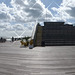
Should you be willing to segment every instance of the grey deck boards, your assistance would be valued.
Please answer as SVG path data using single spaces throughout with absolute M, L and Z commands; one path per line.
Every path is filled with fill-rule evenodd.
M 0 43 L 0 75 L 75 75 L 75 46 L 57 46 L 41 47 L 35 47 L 34 49 L 24 48 L 20 48 L 20 46 L 19 42 L 15 42 L 14 44 L 10 43 Z

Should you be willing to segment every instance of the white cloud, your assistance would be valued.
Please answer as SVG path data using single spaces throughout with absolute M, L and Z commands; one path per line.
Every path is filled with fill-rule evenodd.
M 17 22 L 21 22 L 22 23 L 27 21 L 34 21 L 38 19 L 39 16 L 41 21 L 44 18 L 43 16 L 45 16 L 46 15 L 46 12 L 45 11 L 46 11 L 45 5 L 41 2 L 41 0 L 31 0 L 30 2 L 29 0 L 20 0 L 20 3 L 19 0 L 12 0 L 11 3 L 14 8 L 15 13 L 14 14 L 15 19 Z M 50 13 L 48 14 L 50 16 L 51 19 L 52 15 L 50 11 L 48 11 Z M 42 15 L 44 15 L 42 16 Z
M 2 3 L 1 5 L 0 3 L 0 22 L 9 22 L 13 20 L 14 18 L 10 13 L 11 8 L 7 7 L 6 4 Z
M 74 5 L 75 1 L 75 0 L 63 0 L 63 2 L 61 4 L 62 6 L 67 7 L 67 6 L 70 7 L 75 7 L 75 3 Z
M 52 14 L 46 7 L 45 9 L 45 5 L 40 1 L 42 0 L 11 0 L 11 6 L 13 7 L 7 7 L 6 4 L 2 3 L 1 5 L 0 3 L 0 24 L 1 22 L 0 27 L 0 31 L 5 30 L 7 34 L 8 31 L 8 35 L 12 34 L 10 35 L 13 36 L 14 34 L 14 30 L 16 34 L 14 35 L 31 35 L 33 27 L 34 27 L 36 19 L 37 20 L 40 22 L 45 21 L 46 18 L 48 22 L 49 21 L 67 21 L 67 19 L 75 19 L 74 16 L 75 18 L 75 12 L 74 14 L 75 10 L 75 0 L 63 0 L 63 1 L 59 7 L 60 8 L 53 7 L 52 10 L 58 13 L 54 15 L 52 15 Z M 47 14 L 47 19 L 46 17 Z M 0 35 L 2 35 L 1 33 Z M 10 34 L 9 33 L 10 31 Z
M 2 35 L 3 36 L 13 37 L 11 36 L 18 37 L 31 35 L 32 31 L 32 30 L 31 26 L 27 26 L 29 25 L 25 26 L 21 24 L 16 24 L 12 25 L 9 23 L 4 23 L 0 24 L 0 33 L 1 31 L 0 36 Z
M 6 4 L 2 3 L 0 5 L 0 22 L 3 24 L 0 24 L 0 31 L 6 31 L 7 36 L 11 34 L 12 37 L 14 33 L 14 31 L 17 36 L 18 34 L 19 32 L 19 35 L 31 35 L 33 27 L 34 27 L 36 20 L 40 21 L 44 21 L 46 16 L 46 12 L 47 10 L 47 14 L 50 19 L 52 16 L 51 12 L 47 9 L 46 10 L 45 5 L 40 1 L 42 0 L 11 0 L 11 2 L 10 2 L 12 7 L 7 7 Z M 2 35 L 1 33 L 0 35 Z
M 75 0 L 63 0 L 60 6 L 58 7 L 60 8 L 53 7 L 52 10 L 57 12 L 58 13 L 54 16 L 56 16 L 56 21 L 57 19 L 57 17 L 64 21 L 67 21 L 69 19 L 75 19 L 75 12 L 74 14 L 75 10 Z

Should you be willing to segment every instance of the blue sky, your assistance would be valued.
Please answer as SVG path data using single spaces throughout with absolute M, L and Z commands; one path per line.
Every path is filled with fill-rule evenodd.
M 63 2 L 63 0 L 41 0 L 41 2 L 45 5 L 45 8 L 47 8 L 49 6 L 48 10 L 50 10 L 51 13 L 54 15 L 57 14 L 57 12 L 51 9 L 53 7 L 59 8 L 62 2 Z M 0 0 L 0 3 L 3 3 L 4 2 L 7 6 L 9 6 L 10 8 L 12 8 L 12 6 L 10 2 L 11 2 L 11 0 Z M 69 22 L 73 22 L 74 23 L 74 20 Z M 48 5 L 51 4 L 50 6 Z M 66 20 L 69 21 L 69 20 Z M 65 0 L 66 1 L 66 0 Z M 52 2 L 53 2 L 53 3 Z M 52 3 L 52 4 L 51 3 Z M 12 24 L 13 24 L 13 23 Z
M 45 6 L 47 8 L 49 6 L 49 4 L 51 4 L 51 6 L 48 9 L 53 13 L 55 13 L 51 10 L 52 7 L 57 7 L 58 8 L 58 6 L 55 4 L 56 2 L 59 5 L 62 3 L 62 0 L 60 0 L 58 1 L 58 0 L 41 0 Z M 12 7 L 10 3 L 11 2 L 11 0 L 0 0 L 0 3 L 4 2 L 7 6 Z M 54 1 L 55 3 L 52 3 Z M 52 3 L 52 4 L 51 3 Z
M 48 8 L 53 14 L 56 14 L 56 12 L 53 11 L 53 10 L 51 10 L 52 7 L 56 7 L 56 8 L 59 8 L 60 4 L 62 3 L 62 0 L 59 0 L 59 1 L 58 0 L 41 0 L 45 5 L 46 8 L 50 5 L 50 7 Z M 53 2 L 53 3 L 52 2 Z M 55 2 L 55 3 L 54 2 Z M 52 3 L 52 4 L 51 3 Z M 51 5 L 50 4 L 51 4 Z
M 10 1 L 12 0 L 0 0 L 0 3 L 4 2 L 7 6 L 11 6 Z
M 54 1 L 55 2 L 59 5 L 61 4 L 62 0 L 41 0 L 45 5 L 46 7 L 51 3 Z
M 55 2 L 60 5 L 62 1 L 63 0 L 40 0 L 45 4 L 46 8 L 50 3 L 54 1 Z M 0 0 L 0 3 L 4 2 L 7 6 L 12 6 L 10 4 L 11 0 Z
M 1 22 L 0 27 L 0 36 L 10 36 L 8 37 L 15 36 L 19 37 L 22 36 L 26 36 L 31 35 L 33 29 L 35 24 L 37 23 L 35 22 L 39 22 L 41 23 L 45 21 L 65 21 L 63 22 L 71 24 L 75 23 L 75 0 L 30 0 L 32 1 L 26 0 L 0 0 L 0 24 Z

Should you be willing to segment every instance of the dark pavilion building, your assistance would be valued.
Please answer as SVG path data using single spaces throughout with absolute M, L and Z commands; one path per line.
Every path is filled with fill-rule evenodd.
M 44 26 L 41 26 L 39 23 L 37 24 L 35 33 L 34 37 L 33 41 L 34 39 L 34 46 L 44 46 L 42 45 L 49 46 L 56 46 L 59 45 L 57 46 L 61 45 L 59 46 L 64 45 L 64 46 L 67 45 L 75 45 L 75 26 L 67 24 L 66 24 L 63 22 L 44 22 Z

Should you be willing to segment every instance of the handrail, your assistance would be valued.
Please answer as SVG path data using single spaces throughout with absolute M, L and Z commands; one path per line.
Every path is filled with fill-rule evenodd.
M 37 27 L 38 26 L 37 21 L 36 23 L 33 30 L 31 38 L 33 41 L 33 45 L 35 48 L 36 39 Z
M 36 26 L 34 26 L 32 34 L 31 39 L 34 39 L 37 27 L 37 21 L 35 25 Z

